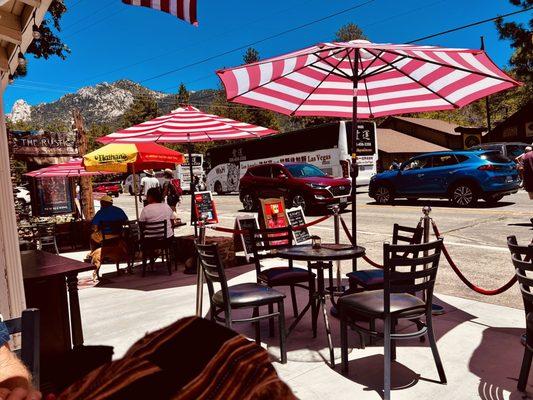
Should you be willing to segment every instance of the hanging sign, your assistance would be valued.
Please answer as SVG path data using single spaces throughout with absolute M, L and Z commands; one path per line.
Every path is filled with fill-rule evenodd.
M 286 213 L 290 226 L 294 228 L 307 224 L 306 223 L 304 212 L 301 207 L 287 209 Z M 300 244 L 311 240 L 311 236 L 307 227 L 305 228 L 293 231 L 294 244 Z
M 196 220 L 201 218 L 205 219 L 205 224 L 213 224 L 218 223 L 218 217 L 217 215 L 214 201 L 212 199 L 212 195 L 210 191 L 205 191 L 201 192 L 195 192 L 194 197 L 194 207 Z
M 258 223 L 254 215 L 248 216 L 238 216 L 236 219 L 236 228 L 241 231 L 248 231 L 245 233 L 239 234 L 240 238 L 247 262 L 249 262 L 252 255 L 253 255 L 252 238 L 250 232 L 254 231 L 259 229 Z

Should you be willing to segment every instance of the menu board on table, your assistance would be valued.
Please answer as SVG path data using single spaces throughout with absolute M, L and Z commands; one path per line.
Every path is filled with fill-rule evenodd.
M 238 216 L 236 220 L 236 226 L 238 230 L 248 232 L 239 234 L 246 259 L 249 262 L 252 255 L 253 255 L 252 240 L 251 235 L 248 233 L 256 230 L 260 229 L 259 228 L 256 218 L 252 215 L 248 216 Z
M 291 227 L 296 228 L 306 224 L 304 212 L 301 207 L 297 207 L 286 210 L 286 212 L 289 223 Z M 295 244 L 300 244 L 311 240 L 311 236 L 309 231 L 307 227 L 301 229 L 293 230 L 293 236 Z
M 285 211 L 286 210 L 283 197 L 279 198 L 260 199 L 260 203 L 261 205 L 259 215 L 259 222 L 262 228 L 265 229 L 284 228 L 289 226 L 287 217 Z M 287 244 L 285 240 L 279 241 L 269 241 L 271 245 Z M 269 238 L 279 235 L 285 235 L 282 233 L 269 234 Z
M 214 202 L 212 199 L 212 195 L 210 191 L 205 191 L 203 192 L 196 192 L 194 195 L 194 206 L 196 221 L 202 218 L 204 219 L 206 224 L 211 224 L 218 223 L 218 218 Z

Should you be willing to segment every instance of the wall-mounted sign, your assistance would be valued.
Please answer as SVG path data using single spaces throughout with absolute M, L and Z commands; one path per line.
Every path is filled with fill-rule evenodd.
M 218 223 L 218 218 L 216 210 L 214 201 L 212 199 L 212 195 L 210 191 L 206 191 L 202 192 L 196 192 L 194 195 L 194 205 L 196 221 L 197 220 L 204 217 L 206 224 L 213 224 Z
M 359 122 L 357 125 L 356 150 L 357 156 L 374 155 L 376 152 L 376 126 L 374 122 Z
M 482 137 L 482 133 L 464 133 L 463 131 L 462 135 L 463 143 L 463 147 L 465 150 L 477 145 L 481 144 Z
M 32 201 L 33 207 L 33 214 L 40 216 L 49 216 L 73 213 L 75 209 L 72 192 L 72 188 L 71 179 L 64 177 L 50 177 L 52 178 L 35 179 L 34 189 L 35 188 L 33 195 L 36 201 Z
M 61 133 L 48 132 L 40 130 L 38 131 L 9 131 L 12 147 L 12 152 L 15 158 L 25 160 L 29 159 L 36 162 L 41 157 L 48 160 L 52 157 L 71 157 L 79 155 L 78 150 L 77 134 L 75 132 Z

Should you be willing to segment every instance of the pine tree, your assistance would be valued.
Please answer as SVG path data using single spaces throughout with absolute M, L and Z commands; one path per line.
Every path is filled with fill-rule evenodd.
M 155 118 L 159 115 L 159 111 L 157 103 L 154 98 L 144 93 L 139 93 L 141 94 L 136 95 L 131 106 L 124 114 L 122 120 L 122 126 L 125 128 L 130 127 Z
M 190 101 L 190 94 L 187 89 L 184 83 L 180 83 L 178 90 L 177 100 L 178 104 L 178 106 L 183 105 L 188 105 Z
M 360 27 L 353 23 L 348 23 L 339 28 L 335 34 L 334 41 L 341 42 L 346 42 L 359 39 L 366 40 L 368 39 L 364 34 Z

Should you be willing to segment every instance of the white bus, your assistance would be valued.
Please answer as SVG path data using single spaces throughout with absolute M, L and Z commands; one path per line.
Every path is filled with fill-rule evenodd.
M 297 162 L 308 163 L 316 166 L 329 175 L 340 177 L 350 177 L 351 146 L 351 122 L 341 121 L 321 125 L 296 131 L 273 135 L 257 139 L 243 141 L 213 148 L 207 152 L 208 163 L 210 167 L 207 177 L 207 189 L 218 194 L 238 192 L 240 179 L 245 173 L 248 167 L 259 164 L 277 162 Z M 359 172 L 357 179 L 357 185 L 367 185 L 372 175 L 376 174 L 376 167 L 378 154 L 375 131 L 375 122 L 366 122 L 359 125 L 360 130 L 364 128 L 373 132 L 372 154 L 358 156 Z

